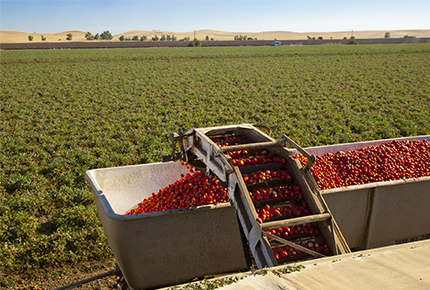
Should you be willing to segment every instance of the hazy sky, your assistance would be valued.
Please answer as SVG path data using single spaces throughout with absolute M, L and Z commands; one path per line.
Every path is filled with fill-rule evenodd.
M 79 30 L 99 33 L 108 30 L 114 35 L 131 30 L 160 30 L 176 32 L 185 32 L 204 29 L 210 29 L 234 32 L 288 31 L 299 32 L 332 32 L 336 31 L 426 29 L 430 29 L 430 0 L 407 0 L 403 1 L 391 0 L 345 0 L 337 1 L 309 0 L 262 0 L 256 1 L 234 0 L 222 1 L 198 0 L 194 1 L 166 0 L 147 1 L 143 0 L 114 0 L 110 1 L 94 0 L 50 0 L 42 1 L 0 0 L 0 30 L 16 30 L 28 32 L 53 33 L 69 30 Z

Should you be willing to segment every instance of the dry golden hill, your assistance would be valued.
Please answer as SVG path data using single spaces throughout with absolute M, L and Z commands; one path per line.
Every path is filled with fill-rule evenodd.
M 155 31 L 154 31 L 132 30 L 134 31 L 128 31 L 121 34 L 115 35 L 115 38 L 119 38 L 122 34 L 125 38 L 136 36 L 140 37 L 145 35 L 149 40 L 156 35 L 159 37 L 162 35 L 175 35 L 179 40 L 185 37 L 189 37 L 192 39 L 195 37 L 203 41 L 207 36 L 216 40 L 234 40 L 234 36 L 246 36 L 259 39 L 260 40 L 272 40 L 276 39 L 281 40 L 296 40 L 307 39 L 308 36 L 317 38 L 321 36 L 325 39 L 342 39 L 345 37 L 349 38 L 352 34 L 357 38 L 384 38 L 386 32 L 390 32 L 390 36 L 393 38 L 400 38 L 406 35 L 418 37 L 430 37 L 430 30 L 404 30 L 382 31 L 351 31 L 329 32 L 310 32 L 300 33 L 284 31 L 249 32 L 229 32 L 214 30 L 199 30 L 188 32 Z
M 156 35 L 160 37 L 164 35 L 176 36 L 178 40 L 188 37 L 204 40 L 208 35 L 209 39 L 220 40 L 234 40 L 234 36 L 245 36 L 259 39 L 260 40 L 300 40 L 307 39 L 308 36 L 317 38 L 321 36 L 325 39 L 342 39 L 345 37 L 350 38 L 353 34 L 357 39 L 374 38 L 384 38 L 385 32 L 390 32 L 391 38 L 403 38 L 405 35 L 418 37 L 430 37 L 430 30 L 405 30 L 351 31 L 325 32 L 308 32 L 300 33 L 285 31 L 246 32 L 229 32 L 214 30 L 199 30 L 187 32 L 158 31 L 136 30 L 132 30 L 126 32 L 114 35 L 113 41 L 119 41 L 119 37 L 122 35 L 126 38 L 132 38 L 134 35 L 140 37 L 145 36 L 149 40 Z M 29 35 L 33 36 L 33 42 L 42 42 L 42 35 L 46 42 L 63 42 L 67 41 L 67 34 L 72 33 L 72 41 L 85 41 L 85 31 L 75 30 L 70 30 L 57 33 L 32 33 L 20 31 L 0 31 L 0 43 L 16 43 L 29 42 Z M 97 32 L 91 32 L 94 34 Z
M 46 42 L 63 42 L 67 41 L 67 34 L 72 33 L 72 41 L 86 41 L 85 36 L 86 32 L 78 30 L 70 30 L 66 31 L 57 33 L 31 33 L 19 31 L 0 31 L 0 43 L 16 43 L 29 42 L 29 35 L 33 36 L 33 42 L 42 42 L 42 36 L 45 37 Z

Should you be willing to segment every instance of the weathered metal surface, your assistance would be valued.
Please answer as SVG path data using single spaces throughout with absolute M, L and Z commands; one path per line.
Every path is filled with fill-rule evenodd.
M 241 150 L 245 149 L 250 151 L 263 148 L 274 153 L 277 157 L 286 159 L 286 167 L 301 190 L 312 214 L 326 214 L 330 217 L 316 222 L 332 254 L 345 253 L 350 251 L 327 206 L 312 181 L 313 180 L 299 162 L 290 158 L 291 150 L 284 147 L 287 142 L 297 148 L 302 150 L 295 142 L 285 136 L 283 140 L 277 141 L 250 124 L 235 125 L 194 129 L 190 130 L 186 133 L 189 152 L 197 156 L 206 166 L 208 172 L 216 175 L 223 181 L 228 183 L 229 195 L 236 208 L 238 216 L 258 268 L 277 266 L 277 262 L 267 239 L 262 233 L 262 226 L 256 221 L 258 217 L 253 203 L 249 195 L 248 189 L 243 180 L 243 174 L 260 170 L 262 166 L 248 166 L 251 168 L 240 168 L 232 165 L 232 159 L 226 152 Z M 227 133 L 245 137 L 244 144 L 229 144 L 225 147 L 218 146 L 211 138 L 220 138 Z M 267 169 L 278 168 L 279 164 L 273 163 Z
M 430 176 L 411 179 L 371 183 L 320 191 L 335 218 L 349 246 L 354 249 L 365 249 L 430 238 L 430 209 Z M 377 145 L 395 140 L 425 140 L 430 141 L 430 135 L 417 136 L 343 144 L 306 148 L 309 153 L 321 156 L 327 153 L 334 153 L 338 151 L 351 151 L 365 147 Z
M 280 273 L 286 266 L 280 266 L 269 269 L 266 274 L 255 274 L 241 275 L 242 279 L 237 282 L 222 288 L 226 290 L 247 289 L 268 289 L 311 290 L 319 289 L 323 290 L 366 289 L 390 289 L 394 290 L 413 289 L 430 289 L 430 241 L 420 241 L 406 244 L 391 246 L 341 255 L 305 261 L 294 266 L 302 266 L 300 270 L 289 274 Z
M 356 249 L 365 249 L 400 243 L 413 240 L 430 238 L 430 177 L 423 177 L 414 179 L 382 182 L 345 187 L 322 191 L 322 195 L 336 219 L 350 247 Z
M 192 209 L 174 210 L 128 216 L 123 213 L 133 208 L 146 197 L 180 178 L 180 173 L 186 173 L 186 168 L 177 162 L 168 162 L 124 167 L 90 170 L 86 174 L 92 186 L 98 212 L 106 235 L 112 250 L 128 284 L 133 289 L 142 289 L 175 284 L 198 277 L 246 269 L 247 265 L 241 240 L 235 209 L 229 203 L 201 207 Z

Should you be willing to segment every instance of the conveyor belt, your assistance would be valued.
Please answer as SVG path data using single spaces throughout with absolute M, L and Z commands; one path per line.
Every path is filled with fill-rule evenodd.
M 184 134 L 172 134 L 173 147 L 170 159 L 180 159 L 205 165 L 207 173 L 214 174 L 227 186 L 230 199 L 234 205 L 253 256 L 258 268 L 270 267 L 285 263 L 322 256 L 348 253 L 350 250 L 325 202 L 321 196 L 314 180 L 308 171 L 315 159 L 285 135 L 281 141 L 275 140 L 255 126 L 248 124 L 192 129 Z M 288 143 L 308 157 L 309 161 L 303 169 L 300 163 L 290 157 L 291 150 L 285 147 Z M 175 153 L 175 143 L 179 143 L 181 152 Z

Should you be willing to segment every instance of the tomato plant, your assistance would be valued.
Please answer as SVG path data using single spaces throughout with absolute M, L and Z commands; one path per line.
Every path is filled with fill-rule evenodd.
M 179 48 L 75 50 L 2 51 L 0 59 L 0 207 L 1 268 L 7 274 L 46 268 L 50 271 L 65 264 L 74 265 L 85 261 L 111 259 L 112 255 L 98 216 L 91 190 L 85 178 L 85 170 L 157 162 L 172 149 L 169 133 L 193 128 L 246 123 L 264 124 L 272 128 L 274 138 L 279 140 L 284 133 L 305 147 L 430 134 L 429 108 L 430 77 L 429 44 L 387 45 L 284 47 L 274 50 L 268 47 L 232 47 L 204 48 L 197 51 Z M 219 141 L 234 144 L 243 142 L 240 136 Z

